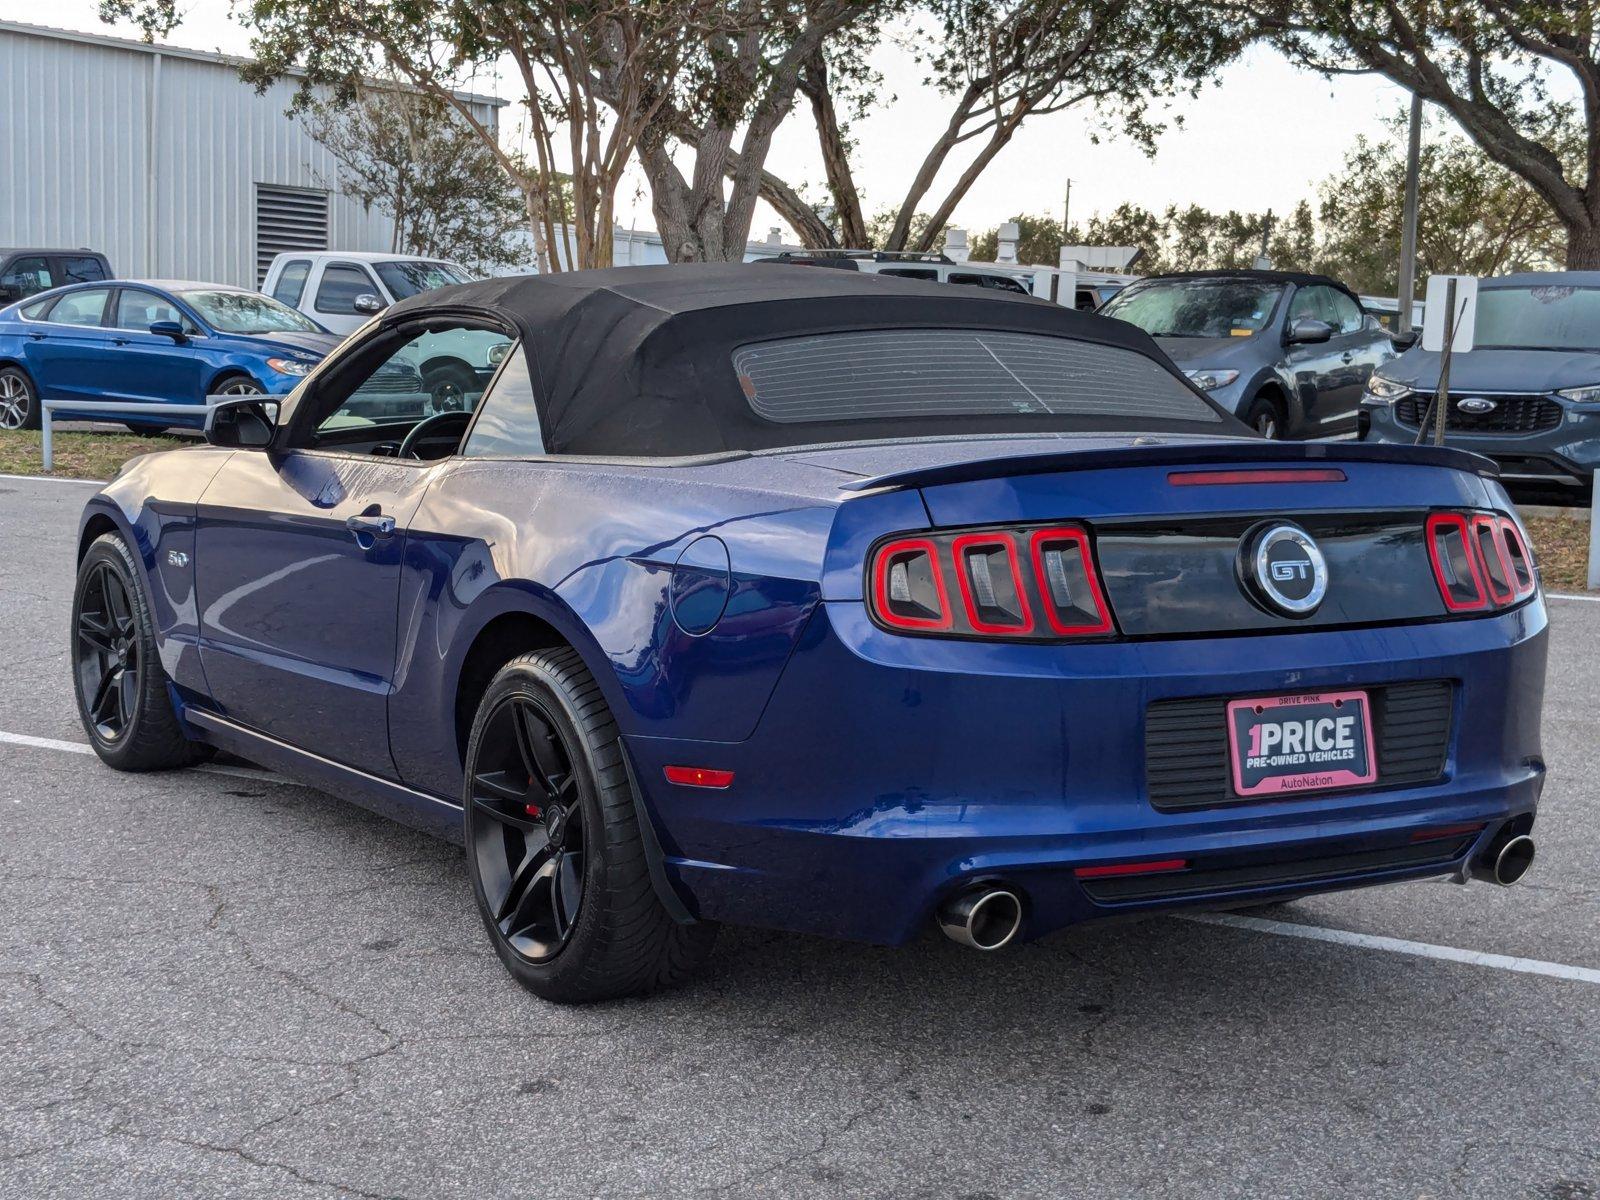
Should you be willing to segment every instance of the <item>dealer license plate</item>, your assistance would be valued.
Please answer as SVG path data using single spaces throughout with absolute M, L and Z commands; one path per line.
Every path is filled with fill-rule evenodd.
M 1227 705 L 1231 772 L 1234 792 L 1241 796 L 1273 795 L 1316 792 L 1371 784 L 1377 779 L 1369 697 L 1365 690 L 1237 699 Z

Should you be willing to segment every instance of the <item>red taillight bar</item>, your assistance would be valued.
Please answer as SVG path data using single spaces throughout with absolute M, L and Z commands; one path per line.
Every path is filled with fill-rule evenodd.
M 1430 562 L 1441 597 L 1447 609 L 1452 612 L 1480 611 L 1489 605 L 1475 544 L 1468 518 L 1459 512 L 1430 513 L 1425 526 L 1425 539 Z M 1453 596 L 1446 554 L 1440 550 L 1446 531 L 1453 531 L 1460 537 L 1464 558 L 1470 573 L 1474 594 L 1466 599 Z
M 1280 469 L 1226 470 L 1194 470 L 1169 472 L 1167 479 L 1170 486 L 1199 486 L 1255 484 L 1289 484 L 1343 482 L 1348 478 L 1340 468 L 1285 468 Z
M 1015 536 L 1008 532 L 957 537 L 950 546 L 964 607 L 972 629 L 978 633 L 1024 635 L 1033 632 L 1034 620 L 1019 566 Z M 980 617 L 971 579 L 971 568 L 965 556 L 969 549 L 999 547 L 1004 551 L 1019 609 L 1019 623 L 989 622 Z
M 1080 879 L 1133 876 L 1176 872 L 1187 869 L 1188 861 L 1180 858 L 1127 863 L 1080 867 L 1074 869 L 1074 876 Z
M 1425 526 L 1425 543 L 1440 596 L 1449 613 L 1478 613 L 1501 610 L 1531 596 L 1538 589 L 1531 556 L 1518 524 L 1502 514 L 1446 511 L 1429 514 Z
M 1412 842 L 1420 842 L 1460 837 L 1481 832 L 1485 827 L 1485 822 L 1476 822 L 1416 830 L 1409 836 Z
M 1046 602 L 1043 606 L 1047 620 L 1056 634 L 1063 636 L 1084 636 L 1110 633 L 1113 628 L 1109 607 L 1106 602 L 1091 554 L 1088 536 L 1083 530 L 1075 527 L 1062 527 L 1035 531 L 1029 538 L 1030 556 L 1036 581 Z M 1079 625 L 1062 623 L 1051 600 L 1050 586 L 1043 558 L 1045 543 L 1066 542 L 1076 546 L 1089 587 L 1090 595 L 1097 617 L 1095 621 Z
M 665 766 L 664 771 L 665 778 L 673 784 L 710 789 L 726 789 L 733 783 L 735 776 L 733 771 L 706 768 L 679 766 Z
M 939 547 L 928 538 L 903 538 L 886 543 L 875 552 L 872 567 L 872 581 L 876 613 L 887 626 L 902 630 L 932 631 L 949 630 L 952 625 L 952 613 L 940 558 Z M 889 572 L 894 558 L 919 552 L 927 557 L 937 597 L 939 616 L 935 618 L 912 617 L 893 611 L 889 596 Z

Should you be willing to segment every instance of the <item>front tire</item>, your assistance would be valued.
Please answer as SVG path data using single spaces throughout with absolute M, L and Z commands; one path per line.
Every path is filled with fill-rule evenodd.
M 480 704 L 468 744 L 464 804 L 465 842 L 474 898 L 495 951 L 512 976 L 527 990 L 556 1003 L 582 1003 L 654 991 L 686 980 L 709 954 L 717 927 L 707 922 L 680 924 L 666 911 L 653 887 L 617 726 L 595 682 L 574 650 L 562 648 L 532 652 L 508 663 L 493 679 Z
M 266 395 L 265 389 L 249 376 L 241 374 L 235 374 L 221 378 L 214 382 L 208 391 L 208 395 L 222 395 L 234 398 Z
M 1245 422 L 1261 436 L 1270 440 L 1281 440 L 1286 436 L 1284 415 L 1280 407 L 1273 398 L 1265 396 L 1259 396 L 1252 401 L 1245 415 Z
M 157 654 L 154 622 L 142 584 L 137 562 L 120 535 L 108 532 L 92 544 L 79 567 L 72 614 L 74 683 L 80 719 L 99 758 L 114 769 L 133 772 L 187 767 L 207 755 L 208 748 L 187 738 L 173 707 L 167 677 Z

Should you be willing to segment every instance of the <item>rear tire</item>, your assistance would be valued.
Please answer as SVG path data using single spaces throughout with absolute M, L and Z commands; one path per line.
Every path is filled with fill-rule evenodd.
M 463 802 L 465 841 L 475 903 L 498 957 L 518 983 L 538 996 L 560 1003 L 582 1003 L 651 992 L 685 981 L 708 956 L 718 929 L 713 923 L 680 924 L 667 912 L 654 889 L 617 726 L 597 686 L 575 650 L 560 648 L 531 652 L 505 665 L 492 680 L 479 706 L 468 744 Z
M 125 422 L 126 426 L 133 435 L 152 438 L 164 435 L 167 431 L 168 426 L 146 425 L 133 422 Z
M 37 391 L 30 376 L 19 367 L 7 366 L 0 369 L 0 430 L 40 429 L 42 412 Z
M 1284 413 L 1276 400 L 1268 396 L 1258 396 L 1251 403 L 1247 410 L 1244 418 L 1245 422 L 1261 436 L 1270 440 L 1280 440 L 1286 436 Z
M 210 747 L 188 740 L 173 706 L 167 678 L 157 654 L 154 623 L 136 560 L 119 534 L 107 533 L 93 542 L 79 567 L 72 617 L 74 683 L 80 719 L 99 758 L 114 769 L 133 772 L 181 768 L 209 756 Z

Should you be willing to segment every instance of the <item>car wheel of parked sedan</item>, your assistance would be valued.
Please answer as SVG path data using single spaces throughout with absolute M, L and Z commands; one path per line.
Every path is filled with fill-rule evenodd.
M 155 438 L 163 435 L 168 431 L 168 426 L 157 426 L 141 424 L 134 422 L 125 422 L 130 432 L 138 436 Z
M 37 429 L 40 424 L 40 410 L 35 389 L 29 376 L 18 367 L 0 368 L 0 429 L 14 430 L 21 429 Z
M 423 376 L 423 386 L 429 397 L 430 410 L 425 415 L 466 410 L 468 406 L 467 395 L 478 387 L 475 374 L 466 366 L 453 363 L 446 363 L 428 369 Z
M 1282 438 L 1284 434 L 1282 413 L 1277 403 L 1269 397 L 1261 396 L 1254 400 L 1247 411 L 1245 418 L 1246 423 L 1262 437 L 1274 440 Z
M 265 390 L 250 377 L 242 375 L 232 375 L 223 378 L 214 383 L 209 394 L 235 397 L 265 395 Z
M 687 979 L 708 954 L 717 932 L 711 923 L 680 924 L 669 914 L 654 891 L 618 729 L 598 687 L 575 651 L 565 648 L 536 651 L 512 661 L 495 676 L 478 708 L 466 757 L 465 843 L 475 899 L 497 954 L 518 983 L 548 1001 L 578 1003 L 653 991 Z
M 120 535 L 112 533 L 99 536 L 84 556 L 78 572 L 72 617 L 74 679 L 80 717 L 98 757 L 117 770 L 136 771 L 171 769 L 189 765 L 208 755 L 208 748 L 187 739 L 176 714 L 156 647 L 154 624 L 135 559 Z

